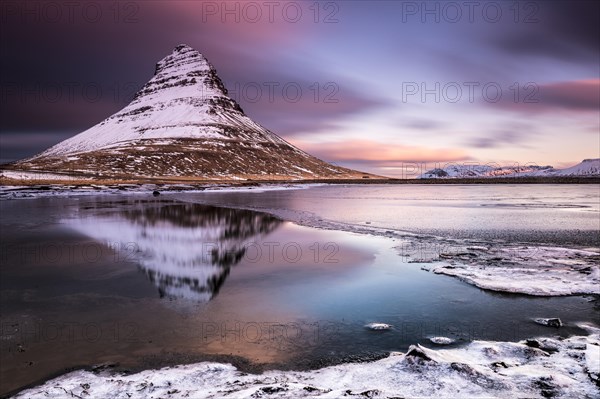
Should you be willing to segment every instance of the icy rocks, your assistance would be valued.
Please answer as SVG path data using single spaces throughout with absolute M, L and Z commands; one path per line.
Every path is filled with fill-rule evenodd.
M 563 325 L 562 321 L 558 318 L 537 318 L 533 320 L 538 324 L 557 328 L 558 328 L 562 326 Z
M 371 330 L 389 330 L 393 327 L 391 325 L 384 323 L 370 323 L 364 326 L 368 329 Z
M 422 360 L 435 362 L 435 360 L 428 354 L 428 350 L 420 345 L 411 345 L 408 351 L 405 356 L 407 358 L 411 358 L 422 359 Z
M 441 337 L 431 337 L 430 340 L 433 343 L 437 345 L 447 345 L 451 344 L 455 342 L 455 340 L 447 337 L 443 337 L 439 336 Z

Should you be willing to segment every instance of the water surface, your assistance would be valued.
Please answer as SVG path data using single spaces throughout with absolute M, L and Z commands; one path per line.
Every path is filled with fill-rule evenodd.
M 0 381 L 3 394 L 75 367 L 112 363 L 131 370 L 212 359 L 232 363 L 251 372 L 266 368 L 303 369 L 346 361 L 375 358 L 417 343 L 431 346 L 428 337 L 442 335 L 457 339 L 457 346 L 474 339 L 517 340 L 537 335 L 560 335 L 583 334 L 573 323 L 597 320 L 599 313 L 588 297 L 543 298 L 487 292 L 449 277 L 429 273 L 398 255 L 396 238 L 302 227 L 264 212 L 222 207 L 243 206 L 290 214 L 294 219 L 316 222 L 327 220 L 406 231 L 465 235 L 488 239 L 482 232 L 507 240 L 531 240 L 586 246 L 593 244 L 597 233 L 598 205 L 591 187 L 571 186 L 571 191 L 551 186 L 517 190 L 511 186 L 432 187 L 400 186 L 385 187 L 372 186 L 344 187 L 335 186 L 286 191 L 178 194 L 155 197 L 148 195 L 47 198 L 2 202 L 0 292 L 1 300 Z M 560 317 L 567 325 L 559 330 L 533 324 L 533 317 Z M 375 332 L 363 328 L 369 322 L 384 322 L 394 325 L 391 331 Z

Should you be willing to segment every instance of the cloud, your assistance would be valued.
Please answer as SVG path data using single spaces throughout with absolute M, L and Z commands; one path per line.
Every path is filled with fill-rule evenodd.
M 585 59 L 598 61 L 598 48 L 600 48 L 600 26 L 597 21 L 600 13 L 600 3 L 593 1 L 578 1 L 543 1 L 524 3 L 520 8 L 521 13 L 520 19 L 529 23 L 519 23 L 511 32 L 503 31 L 491 41 L 503 51 L 515 56 L 543 56 L 570 62 L 578 62 Z
M 415 118 L 400 122 L 401 126 L 407 127 L 419 130 L 434 130 L 444 126 L 442 123 L 431 119 L 420 119 Z
M 288 2 L 277 2 L 271 23 L 267 4 L 259 2 L 252 5 L 241 2 L 203 2 L 175 1 L 168 4 L 159 2 L 134 2 L 121 12 L 133 13 L 134 23 L 115 22 L 112 8 L 99 3 L 104 17 L 97 23 L 85 23 L 77 13 L 75 23 L 53 23 L 42 18 L 34 24 L 32 16 L 23 24 L 18 12 L 3 22 L 1 40 L 3 56 L 0 62 L 3 107 L 0 107 L 0 129 L 4 131 L 38 131 L 48 133 L 54 131 L 83 131 L 121 109 L 153 74 L 155 63 L 170 52 L 177 44 L 186 43 L 202 52 L 215 67 L 230 92 L 235 92 L 237 86 L 255 82 L 263 88 L 262 100 L 254 101 L 237 96 L 241 106 L 252 119 L 278 134 L 286 135 L 335 129 L 340 119 L 388 104 L 374 93 L 364 93 L 357 82 L 339 77 L 345 71 L 329 69 L 312 56 L 307 43 L 319 38 L 320 30 L 331 26 L 314 24 L 309 3 L 291 2 L 294 7 L 301 6 L 304 17 L 296 24 L 285 19 L 294 13 L 293 7 L 284 14 Z M 286 84 L 299 85 L 303 91 L 299 101 L 289 101 L 281 93 Z M 103 95 L 99 101 L 90 102 L 85 97 L 84 89 L 91 85 L 100 87 Z M 263 84 L 271 82 L 278 84 L 274 101 L 269 101 L 268 88 Z M 63 97 L 58 101 L 46 100 L 45 92 L 51 97 L 57 85 Z M 252 21 L 257 5 L 263 15 L 256 22 Z M 311 87 L 318 85 L 319 95 L 317 101 Z M 74 83 L 75 87 L 73 99 L 70 90 Z M 328 95 L 332 95 L 333 102 L 326 102 Z M 17 8 L 27 9 L 14 2 Z M 16 36 L 20 40 L 8 40 Z
M 524 85 L 520 92 L 520 96 L 515 98 L 513 90 L 505 95 L 496 103 L 490 102 L 486 102 L 489 106 L 514 111 L 530 113 L 533 112 L 553 112 L 557 111 L 576 112 L 597 112 L 600 108 L 600 79 L 590 79 L 588 80 L 582 80 L 551 83 L 526 87 Z
M 582 111 L 593 111 L 597 112 L 600 108 L 600 79 L 594 79 L 592 80 L 585 80 L 565 82 L 544 85 L 540 86 L 540 100 L 539 104 L 543 107 L 556 107 L 573 110 Z
M 347 162 L 365 164 L 380 167 L 386 167 L 401 166 L 405 163 L 444 162 L 452 162 L 470 159 L 469 155 L 462 149 L 450 148 L 438 148 L 440 149 L 386 143 L 369 140 L 348 140 L 337 142 L 314 143 L 292 139 L 293 144 L 310 153 L 325 160 L 335 162 Z
M 533 125 L 522 122 L 510 121 L 512 122 L 505 122 L 502 126 L 498 126 L 491 129 L 487 129 L 479 134 L 469 138 L 464 142 L 464 146 L 486 149 L 502 147 L 525 148 L 530 148 L 527 142 L 531 139 L 540 134 L 539 130 Z
M 277 134 L 289 136 L 336 130 L 336 122 L 361 113 L 391 105 L 386 100 L 373 98 L 365 94 L 349 89 L 350 85 L 334 82 L 316 83 L 321 92 L 319 100 L 315 96 L 314 83 L 290 77 L 270 81 L 278 84 L 272 102 L 264 89 L 260 101 L 250 102 L 242 98 L 240 102 L 245 112 L 252 118 Z M 293 97 L 284 94 L 281 88 L 287 85 Z M 297 97 L 295 93 L 301 93 Z M 325 97 L 330 95 L 330 99 Z
M 520 138 L 519 132 L 513 131 L 497 131 L 485 136 L 478 137 L 474 137 L 468 141 L 467 141 L 466 145 L 478 148 L 492 148 L 501 146 L 512 145 Z

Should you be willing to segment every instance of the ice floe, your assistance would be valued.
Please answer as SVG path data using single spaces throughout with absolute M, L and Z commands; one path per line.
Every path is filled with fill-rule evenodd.
M 372 330 L 389 330 L 393 327 L 389 324 L 383 323 L 370 323 L 366 325 L 365 324 L 365 328 Z
M 455 340 L 447 337 L 432 337 L 428 339 L 433 343 L 439 345 L 447 345 L 451 344 L 455 342 Z
M 563 325 L 562 321 L 558 318 L 537 318 L 533 320 L 538 324 L 547 326 L 552 327 L 560 327 Z

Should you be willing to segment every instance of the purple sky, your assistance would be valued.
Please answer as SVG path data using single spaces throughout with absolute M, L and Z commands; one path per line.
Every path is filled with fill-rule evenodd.
M 447 163 L 550 164 L 561 168 L 587 158 L 600 157 L 599 116 L 600 78 L 599 7 L 596 1 L 535 1 L 449 2 L 423 1 L 253 2 L 217 1 L 47 2 L 6 0 L 0 3 L 1 62 L 0 157 L 3 162 L 28 156 L 94 125 L 123 107 L 153 74 L 155 63 L 183 42 L 201 51 L 212 62 L 232 95 L 250 117 L 291 142 L 330 162 L 382 174 L 400 176 L 416 167 L 429 168 Z

